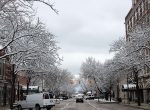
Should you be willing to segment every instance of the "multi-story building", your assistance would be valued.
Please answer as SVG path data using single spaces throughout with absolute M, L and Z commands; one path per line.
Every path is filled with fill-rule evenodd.
M 13 67 L 10 63 L 8 59 L 9 58 L 3 58 L 5 59 L 0 59 L 0 105 L 5 105 L 10 103 L 11 93 L 12 79 L 12 73 Z M 4 55 L 4 51 L 0 51 L 0 56 Z
M 135 26 L 137 26 L 139 24 L 150 24 L 150 0 L 132 0 L 132 6 L 129 12 L 125 18 L 126 35 L 127 42 L 128 41 L 131 39 L 128 37 L 128 33 L 133 31 L 131 30 L 134 30 Z
M 131 40 L 128 34 L 133 31 L 134 31 L 135 27 L 139 25 L 145 25 L 149 26 L 150 24 L 150 0 L 132 0 L 132 6 L 130 10 L 125 18 L 126 35 L 126 41 L 129 42 Z M 138 77 L 139 81 L 140 93 L 141 98 L 141 102 L 146 102 L 144 103 L 150 102 L 150 68 L 147 66 L 145 66 L 142 72 L 142 74 L 140 73 Z M 131 102 L 132 101 L 137 101 L 136 87 L 131 87 L 133 88 L 129 88 L 129 92 L 125 91 L 121 94 L 127 93 L 126 96 L 127 98 L 127 95 Z M 150 56 L 150 51 L 147 49 L 144 50 L 145 56 L 145 57 Z M 132 73 L 131 72 L 131 77 L 129 74 L 130 78 L 132 77 Z M 126 79 L 128 78 L 124 79 L 124 80 L 128 80 Z M 131 84 L 133 83 L 134 85 L 133 81 Z M 123 81 L 126 82 L 128 81 Z M 146 43 L 145 45 L 147 45 Z M 130 81 L 129 82 L 130 84 Z

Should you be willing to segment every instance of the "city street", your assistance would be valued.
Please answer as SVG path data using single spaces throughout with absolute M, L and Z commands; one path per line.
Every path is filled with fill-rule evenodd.
M 52 110 L 145 110 L 143 109 L 139 109 L 130 107 L 117 104 L 98 104 L 97 101 L 91 100 L 85 100 L 84 103 L 76 103 L 74 99 L 69 99 L 71 100 L 67 100 L 61 101 L 61 103 L 56 105 L 53 109 L 52 107 Z
M 150 110 L 150 0 L 0 0 L 0 110 L 80 110 Z

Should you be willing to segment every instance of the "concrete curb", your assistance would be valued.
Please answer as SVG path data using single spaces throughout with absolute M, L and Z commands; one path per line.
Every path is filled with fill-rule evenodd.
M 100 101 L 96 103 L 103 104 L 118 104 L 118 102 L 103 102 Z
M 129 104 L 123 104 L 119 103 L 120 105 L 127 106 L 134 108 L 142 109 L 146 110 L 150 110 L 150 108 L 144 108 L 141 106 L 133 106 Z

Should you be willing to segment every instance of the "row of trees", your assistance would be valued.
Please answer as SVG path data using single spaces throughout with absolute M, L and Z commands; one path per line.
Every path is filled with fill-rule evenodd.
M 51 3 L 45 0 L 0 0 L 0 50 L 1 54 L 0 59 L 5 59 L 9 60 L 10 63 L 15 65 L 15 66 L 14 70 L 16 75 L 20 71 L 27 71 L 29 77 L 32 84 L 38 83 L 34 79 L 39 79 L 44 80 L 46 86 L 50 88 L 50 90 L 54 91 L 63 89 L 65 88 L 59 88 L 65 85 L 63 84 L 68 84 L 71 77 L 71 73 L 70 73 L 66 70 L 60 69 L 59 67 L 61 63 L 62 59 L 60 58 L 58 54 L 58 50 L 61 49 L 57 46 L 57 42 L 55 39 L 55 35 L 54 35 L 46 29 L 44 24 L 37 18 L 35 16 L 35 12 L 33 8 L 33 6 L 34 2 L 38 2 L 43 3 L 48 6 L 56 13 L 58 14 L 58 12 L 53 6 Z M 66 86 L 70 88 L 70 85 Z
M 136 84 L 136 88 L 138 99 L 138 105 L 140 105 L 139 83 L 139 76 L 149 72 L 150 68 L 150 27 L 146 25 L 139 25 L 141 26 L 137 26 L 134 31 L 127 35 L 127 39 L 123 38 L 121 38 L 113 43 L 111 46 L 110 51 L 115 53 L 115 55 L 113 58 L 113 59 L 105 61 L 104 65 L 100 63 L 93 58 L 89 57 L 85 62 L 84 61 L 81 67 L 82 77 L 90 79 L 91 79 L 91 77 L 94 82 L 94 84 L 99 91 L 105 89 L 103 90 L 109 91 L 116 85 L 124 78 L 129 74 L 131 73 L 133 78 L 132 83 L 134 83 Z M 119 98 L 119 93 L 117 93 L 118 95 L 117 97 Z

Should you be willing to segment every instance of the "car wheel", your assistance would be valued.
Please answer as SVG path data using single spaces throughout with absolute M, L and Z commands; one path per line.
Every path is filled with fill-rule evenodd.
M 35 110 L 40 110 L 41 109 L 39 105 L 36 105 L 35 108 Z
M 18 110 L 23 110 L 20 104 L 18 107 Z
M 45 108 L 48 110 L 51 110 L 51 108 L 49 107 Z

